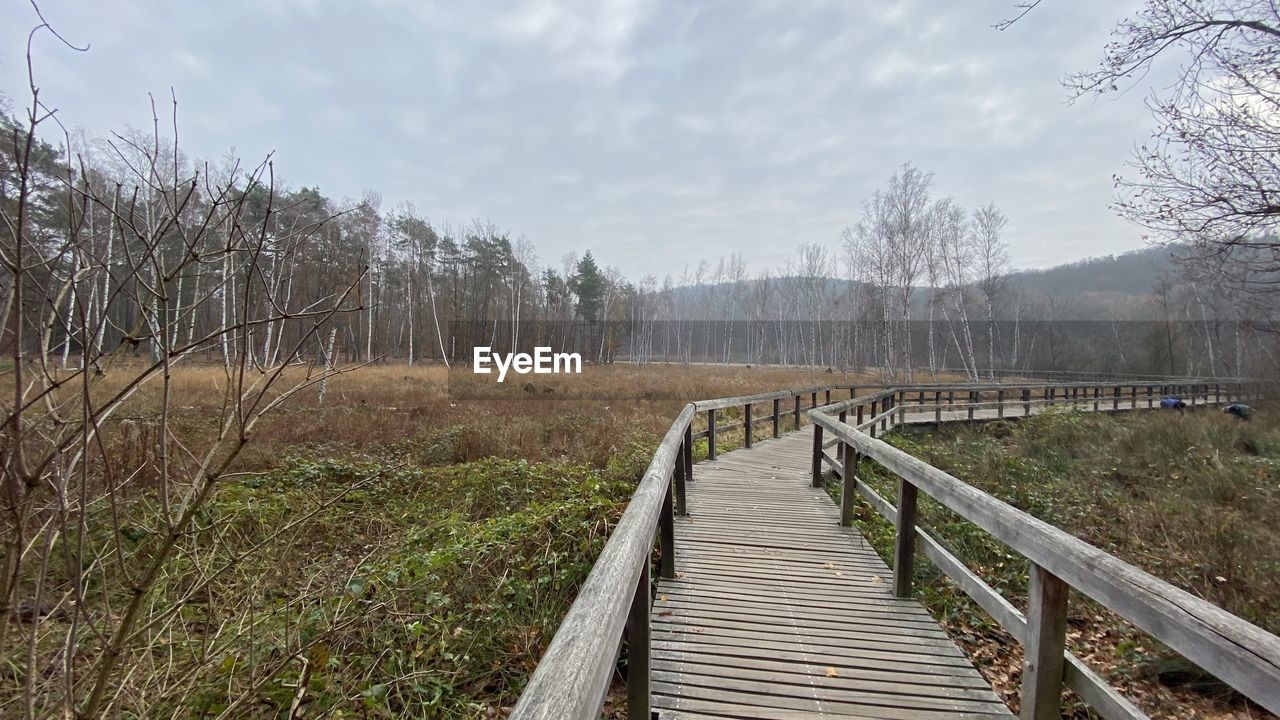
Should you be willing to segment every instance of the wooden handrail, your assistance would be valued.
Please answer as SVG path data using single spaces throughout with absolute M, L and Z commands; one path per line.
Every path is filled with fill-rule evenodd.
M 632 605 L 644 605 L 644 635 L 647 640 L 649 591 L 649 565 L 660 517 L 670 500 L 672 475 L 684 465 L 683 452 L 688 428 L 697 410 L 689 403 L 672 423 L 624 512 L 524 690 L 510 717 L 523 719 L 570 720 L 594 720 L 598 717 L 613 674 L 622 633 L 630 613 L 635 621 L 639 616 Z M 646 676 L 643 705 L 648 705 Z M 664 555 L 673 555 L 671 548 L 663 548 Z
M 1006 627 L 1028 646 L 1029 674 L 1024 679 L 1024 703 L 1030 703 L 1029 717 L 1056 717 L 1063 677 L 1080 677 L 1083 666 L 1063 665 L 1061 631 L 1065 586 L 1073 587 L 1129 621 L 1272 712 L 1280 712 L 1280 638 L 973 487 L 911 455 L 839 421 L 830 414 L 832 408 L 848 409 L 845 402 L 809 411 L 816 433 L 823 432 L 844 444 L 845 492 L 863 491 L 848 459 L 870 458 L 899 477 L 899 504 L 892 515 L 898 529 L 894 587 L 901 595 L 910 593 L 910 560 L 917 537 L 925 537 L 901 508 L 914 512 L 914 494 L 920 490 L 1030 560 L 1035 577 L 1031 616 L 1022 619 L 1021 627 Z M 1005 626 L 1012 617 L 989 597 L 980 597 L 979 587 L 991 589 L 966 570 L 957 583 Z M 1162 385 L 1144 382 L 1133 384 L 1088 383 L 1075 386 L 1093 390 L 1075 398 L 1077 402 L 1097 402 L 1103 387 L 1133 388 Z M 1221 386 L 1235 384 L 1196 382 L 1199 396 L 1221 395 Z M 929 551 L 925 552 L 953 579 L 960 569 Z M 1094 693 L 1122 716 L 1134 716 L 1104 693 Z M 815 453 L 815 474 L 825 465 L 836 465 L 826 453 Z M 1007 404 L 1023 406 L 1024 397 L 1010 396 Z M 876 509 L 887 516 L 888 502 Z M 1237 393 L 1248 392 L 1247 387 L 1231 387 Z M 958 390 L 971 391 L 973 386 L 954 386 Z M 1064 387 L 1059 382 L 1040 387 Z

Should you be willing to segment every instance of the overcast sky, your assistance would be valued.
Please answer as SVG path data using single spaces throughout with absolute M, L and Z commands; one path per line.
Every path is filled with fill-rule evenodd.
M 936 173 L 936 191 L 972 207 L 994 200 L 1011 219 L 1007 237 L 1017 267 L 1039 267 L 1143 246 L 1142 232 L 1111 213 L 1112 176 L 1152 128 L 1141 87 L 1120 98 L 1069 105 L 1059 81 L 1067 72 L 1094 67 L 1112 26 L 1138 3 L 1107 0 L 1051 0 L 1004 33 L 990 27 L 1013 11 L 1014 0 L 698 2 L 642 0 L 479 2 L 228 0 L 214 2 L 42 0 L 44 14 L 70 42 L 92 45 L 89 53 L 74 53 L 45 35 L 34 44 L 38 83 L 65 123 L 95 132 L 150 125 L 147 91 L 165 101 L 172 86 L 179 100 L 182 144 L 192 156 L 216 159 L 231 150 L 248 161 L 275 151 L 277 173 L 293 186 L 316 185 L 335 200 L 380 190 L 384 209 L 408 199 L 435 222 L 483 217 L 535 242 L 542 262 L 558 266 L 563 253 L 588 249 L 629 276 L 679 274 L 685 265 L 743 250 L 753 271 L 782 264 L 800 242 L 821 242 L 837 251 L 841 227 L 855 222 L 862 202 L 905 161 Z M 24 44 L 36 17 L 24 0 L 0 2 L 0 90 L 19 104 L 26 98 Z

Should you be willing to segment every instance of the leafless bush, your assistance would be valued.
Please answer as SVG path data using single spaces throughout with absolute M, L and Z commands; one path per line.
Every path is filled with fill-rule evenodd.
M 251 594 L 256 583 L 245 557 L 266 545 L 287 545 L 310 514 L 305 507 L 275 523 L 213 509 L 214 499 L 256 427 L 269 412 L 334 371 L 320 359 L 320 340 L 338 315 L 355 310 L 363 269 L 327 270 L 338 280 L 321 292 L 297 290 L 292 275 L 330 218 L 304 222 L 278 206 L 270 160 L 250 169 L 188 170 L 176 142 L 161 141 L 158 119 L 150 139 L 116 136 L 110 144 L 114 178 L 63 132 L 64 152 L 40 138 L 59 123 L 32 80 L 23 120 L 6 120 L 0 184 L 0 261 L 3 265 L 3 380 L 7 387 L 0 440 L 0 716 L 188 715 L 193 697 L 215 677 L 222 694 L 206 703 L 208 709 L 234 713 L 283 672 L 306 674 L 309 647 L 344 619 L 351 602 L 303 590 L 269 606 L 214 596 L 233 585 Z M 221 408 L 198 433 L 176 432 L 172 370 L 202 354 L 221 358 Z M 284 654 L 255 655 L 262 633 L 283 631 Z M 305 633 L 303 622 L 266 624 L 271 617 L 311 618 Z M 137 411 L 140 395 L 159 398 Z

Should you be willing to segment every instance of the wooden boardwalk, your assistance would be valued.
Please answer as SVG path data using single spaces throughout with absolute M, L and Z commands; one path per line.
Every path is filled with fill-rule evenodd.
M 1068 648 L 1069 595 L 1089 597 L 1270 711 L 1280 714 L 1280 638 L 1228 613 L 873 437 L 873 426 L 1014 418 L 1043 411 L 1048 404 L 1089 411 L 1133 410 L 1156 406 L 1164 393 L 1180 394 L 1188 405 L 1213 405 L 1259 397 L 1251 381 L 1170 380 L 1166 382 L 888 387 L 860 395 L 848 385 L 810 387 L 688 403 L 670 425 L 624 512 L 511 714 L 513 720 L 596 720 L 616 675 L 620 635 L 627 640 L 627 711 L 630 718 L 1010 718 L 1009 711 L 954 643 L 912 597 L 913 562 L 929 560 L 1021 644 L 1024 654 L 1020 684 L 1023 718 L 1060 719 L 1065 688 L 1102 717 L 1117 720 L 1146 720 L 1142 711 Z M 1029 562 L 1028 603 L 1025 615 L 914 523 L 920 497 L 940 503 Z M 838 446 L 900 479 L 896 498 L 886 499 L 848 477 L 841 480 L 845 494 L 862 494 L 879 514 L 894 523 L 895 560 L 892 571 L 848 523 L 852 505 L 839 509 L 810 481 L 821 467 L 843 469 Z M 693 466 L 693 443 L 740 431 L 745 448 Z M 778 438 L 783 411 L 798 423 L 806 409 L 809 428 Z M 656 569 L 651 561 L 656 539 L 662 551 Z M 832 391 L 849 392 L 849 400 L 833 401 Z M 651 578 L 654 569 L 660 577 L 655 598 Z M 1158 409 L 1176 423 L 1178 414 Z
M 688 491 L 690 515 L 676 519 L 677 578 L 660 581 L 652 612 L 652 705 L 660 718 L 725 717 L 758 718 L 841 717 L 892 718 L 972 718 L 1010 715 L 1005 705 L 918 602 L 892 596 L 889 569 L 856 529 L 839 527 L 839 511 L 824 491 L 810 487 L 812 428 L 697 464 Z

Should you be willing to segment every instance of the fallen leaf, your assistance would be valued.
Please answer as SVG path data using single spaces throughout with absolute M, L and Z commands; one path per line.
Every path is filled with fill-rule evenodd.
M 834 666 L 829 666 L 826 670 L 826 677 L 838 677 L 839 675 L 837 670 Z
M 698 633 L 705 633 L 705 628 L 703 627 L 696 627 L 695 626 L 694 631 Z
M 664 610 L 666 611 L 659 611 L 658 615 L 663 617 L 668 616 L 672 616 L 673 612 L 669 610 Z
M 881 584 L 884 582 L 882 578 L 880 576 L 876 575 L 872 575 L 871 580 L 876 583 Z
M 825 563 L 824 563 L 823 567 L 827 569 L 834 569 L 835 567 L 833 563 L 829 562 Z
M 666 601 L 668 600 L 668 596 L 666 594 L 662 594 L 658 596 L 658 600 L 661 601 Z

